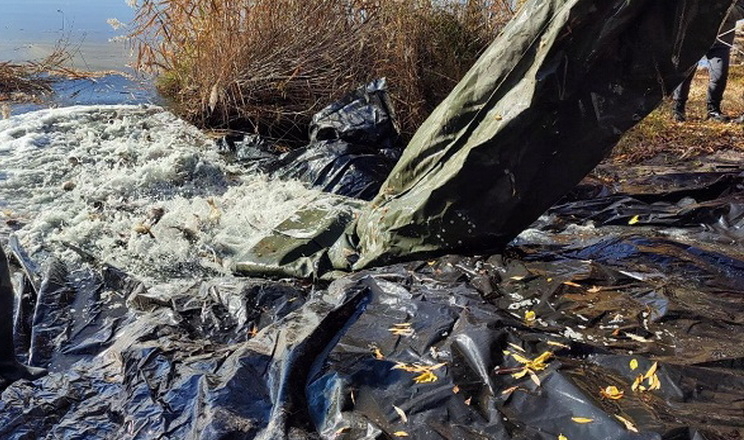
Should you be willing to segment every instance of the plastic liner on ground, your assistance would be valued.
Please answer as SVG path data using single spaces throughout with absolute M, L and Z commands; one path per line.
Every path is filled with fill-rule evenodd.
M 328 254 L 337 270 L 350 271 L 419 258 L 429 258 L 450 253 L 497 253 L 571 189 L 605 157 L 624 133 L 650 113 L 688 74 L 715 39 L 716 32 L 732 4 L 732 0 L 617 0 L 598 2 L 590 0 L 535 0 L 525 2 L 512 20 L 446 98 L 416 132 L 374 200 L 363 207 Z M 260 262 L 259 268 L 269 266 L 264 247 L 261 257 L 248 248 L 236 269 L 242 274 L 253 275 L 251 262 Z M 296 237 L 289 237 L 272 256 L 274 261 L 285 260 L 286 250 L 302 248 Z M 313 225 L 306 225 L 306 236 L 312 237 Z M 297 275 L 291 264 L 286 274 Z M 270 239 L 274 244 L 282 240 L 280 236 Z
M 741 169 L 724 173 L 657 176 L 593 190 L 576 191 L 515 241 L 503 254 L 484 257 L 454 256 L 377 268 L 340 278 L 324 288 L 298 281 L 286 282 L 230 277 L 163 286 L 146 286 L 105 264 L 71 268 L 53 260 L 38 269 L 14 243 L 17 294 L 37 299 L 20 301 L 18 317 L 38 316 L 18 334 L 20 355 L 51 372 L 40 380 L 15 382 L 4 390 L 0 401 L 0 438 L 239 439 L 600 439 L 730 440 L 744 435 L 744 378 L 741 373 L 744 356 L 744 260 L 740 232 L 743 217 Z M 612 222 L 584 206 L 601 206 L 608 198 L 641 199 L 627 214 L 619 204 Z M 684 199 L 697 206 L 699 223 L 687 220 L 684 210 L 669 209 Z M 665 218 L 662 225 L 637 219 Z
M 373 199 L 400 156 L 399 130 L 392 105 L 387 94 L 385 79 L 372 82 L 352 92 L 314 115 L 310 127 L 310 144 L 278 155 L 276 145 L 258 135 L 248 135 L 236 140 L 226 137 L 217 142 L 221 150 L 231 152 L 238 161 L 276 177 L 303 181 L 314 187 L 330 193 L 366 200 Z

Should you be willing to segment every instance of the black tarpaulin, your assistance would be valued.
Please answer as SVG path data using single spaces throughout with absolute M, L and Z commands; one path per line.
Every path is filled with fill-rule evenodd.
M 120 271 L 105 265 L 71 268 L 53 260 L 36 269 L 15 243 L 15 280 L 28 273 L 32 280 L 17 284 L 19 294 L 38 285 L 35 301 L 18 301 L 19 316 L 45 316 L 18 334 L 33 343 L 18 346 L 21 357 L 49 369 L 49 375 L 34 381 L 18 381 L 7 387 L 0 398 L 0 438 L 235 439 L 591 439 L 731 440 L 744 434 L 744 379 L 740 373 L 744 354 L 744 261 L 740 233 L 743 218 L 741 170 L 724 172 L 678 173 L 600 185 L 589 179 L 499 255 L 478 257 L 451 256 L 360 271 L 327 285 L 231 277 L 146 287 Z M 583 207 L 607 205 L 612 197 L 639 200 L 627 214 L 619 204 L 612 222 Z M 671 209 L 684 199 L 697 206 L 699 223 L 687 220 L 685 211 Z M 663 225 L 634 219 L 651 219 L 664 214 Z

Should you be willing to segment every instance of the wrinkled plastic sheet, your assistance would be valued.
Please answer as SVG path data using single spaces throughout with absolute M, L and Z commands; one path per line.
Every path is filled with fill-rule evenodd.
M 501 254 L 481 257 L 450 256 L 377 268 L 346 276 L 325 287 L 296 280 L 273 281 L 230 277 L 163 286 L 145 286 L 115 268 L 100 265 L 72 268 L 53 260 L 40 267 L 26 258 L 17 243 L 11 243 L 19 297 L 17 344 L 20 358 L 49 369 L 49 375 L 34 381 L 18 381 L 4 390 L 0 404 L 0 438 L 235 439 L 557 439 L 602 439 L 729 440 L 744 435 L 744 302 L 744 260 L 740 233 L 744 220 L 742 174 L 740 170 L 721 173 L 670 174 L 611 185 L 588 179 Z M 624 394 L 618 400 L 600 394 L 611 385 Z M 694 220 L 687 215 L 689 206 L 696 206 Z
M 375 196 L 400 156 L 398 123 L 388 95 L 386 81 L 380 78 L 348 94 L 314 115 L 309 128 L 310 144 L 280 154 L 277 144 L 256 135 L 246 135 L 239 139 L 226 137 L 218 141 L 218 148 L 230 154 L 239 162 L 245 164 L 249 169 L 258 170 L 272 176 L 285 179 L 295 179 L 326 192 L 369 201 Z
M 262 275 L 256 268 L 269 268 L 272 275 L 282 270 L 287 276 L 327 277 L 337 271 L 347 272 L 414 259 L 431 258 L 451 253 L 500 253 L 512 240 L 583 179 L 609 152 L 623 134 L 650 113 L 687 75 L 715 39 L 715 33 L 732 4 L 731 0 L 538 0 L 525 2 L 503 31 L 417 131 L 374 198 L 354 215 L 335 244 L 324 251 L 300 255 L 301 259 L 315 258 L 315 271 L 305 261 L 289 262 L 314 234 L 325 234 L 322 222 L 305 225 L 306 240 L 277 234 L 257 247 L 243 250 L 235 271 L 247 275 Z M 318 218 L 328 211 L 321 206 L 314 217 L 311 206 L 303 208 L 303 216 Z

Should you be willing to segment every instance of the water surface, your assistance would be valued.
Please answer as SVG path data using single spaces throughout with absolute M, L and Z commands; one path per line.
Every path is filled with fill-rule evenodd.
M 0 42 L 0 61 L 40 60 L 53 51 L 56 45 L 61 44 L 67 47 L 73 54 L 73 67 L 89 70 L 123 70 L 129 61 L 130 49 L 124 42 L 111 40 L 126 33 L 126 29 L 115 30 L 107 21 L 112 18 L 128 24 L 134 16 L 134 10 L 128 5 L 126 0 L 2 0 L 2 11 L 0 15 L 0 31 L 2 35 Z

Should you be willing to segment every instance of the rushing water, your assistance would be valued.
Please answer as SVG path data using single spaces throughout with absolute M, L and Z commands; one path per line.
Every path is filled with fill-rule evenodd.
M 255 243 L 275 226 L 311 200 L 320 204 L 327 195 L 304 188 L 299 182 L 271 181 L 260 175 L 245 173 L 226 162 L 217 152 L 212 142 L 197 129 L 158 107 L 124 106 L 78 106 L 26 113 L 0 122 L 0 221 L 13 227 L 22 244 L 38 260 L 52 254 L 70 263 L 81 262 L 89 258 L 114 265 L 151 284 L 174 279 L 190 279 L 230 273 L 233 262 L 245 248 Z

